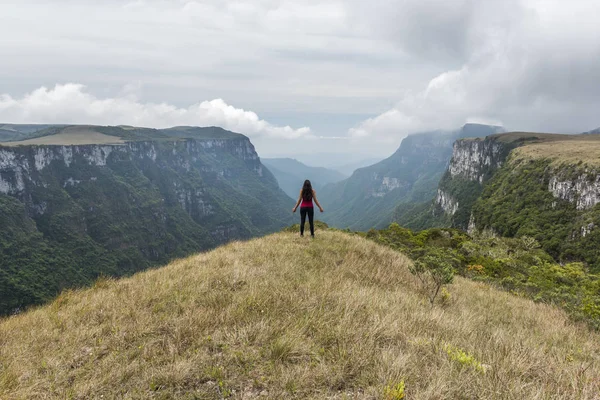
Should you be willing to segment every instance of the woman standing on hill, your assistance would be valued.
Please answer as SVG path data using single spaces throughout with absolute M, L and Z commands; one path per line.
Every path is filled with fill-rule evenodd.
M 314 239 L 314 214 L 313 199 L 315 203 L 316 203 L 320 210 L 320 212 L 323 212 L 323 209 L 318 201 L 316 197 L 316 192 L 312 188 L 311 182 L 309 180 L 305 180 L 305 181 L 299 195 L 297 202 L 292 211 L 295 213 L 297 209 L 298 205 L 300 205 L 301 224 L 300 225 L 300 236 L 303 236 L 306 217 L 308 215 L 310 227 L 311 235 Z

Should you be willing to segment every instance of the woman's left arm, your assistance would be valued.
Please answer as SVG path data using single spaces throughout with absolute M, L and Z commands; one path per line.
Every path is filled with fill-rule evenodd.
M 321 213 L 322 212 L 324 211 L 322 207 L 318 201 L 317 196 L 316 198 L 316 193 L 313 189 L 313 198 L 318 207 L 319 207 Z

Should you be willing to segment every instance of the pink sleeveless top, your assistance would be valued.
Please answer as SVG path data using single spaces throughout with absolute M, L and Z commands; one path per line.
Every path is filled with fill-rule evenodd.
M 308 200 L 302 199 L 301 208 L 307 207 L 312 208 L 313 208 L 313 203 L 312 199 L 307 201 Z

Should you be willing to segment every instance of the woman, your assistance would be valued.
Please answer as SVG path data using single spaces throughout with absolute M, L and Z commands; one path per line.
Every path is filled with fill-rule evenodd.
M 316 203 L 322 213 L 323 209 L 316 198 L 316 192 L 312 188 L 311 182 L 306 179 L 300 192 L 298 200 L 295 206 L 292 211 L 295 213 L 299 204 L 301 203 L 300 210 L 301 217 L 300 232 L 300 236 L 303 236 L 306 217 L 308 215 L 310 227 L 311 237 L 315 238 L 314 237 L 314 216 L 313 199 L 315 203 Z

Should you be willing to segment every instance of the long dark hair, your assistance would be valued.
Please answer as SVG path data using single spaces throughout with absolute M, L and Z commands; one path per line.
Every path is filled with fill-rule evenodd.
M 310 180 L 305 180 L 303 185 L 302 192 L 302 196 L 303 200 L 307 201 L 311 201 L 313 198 L 313 193 L 312 186 Z

